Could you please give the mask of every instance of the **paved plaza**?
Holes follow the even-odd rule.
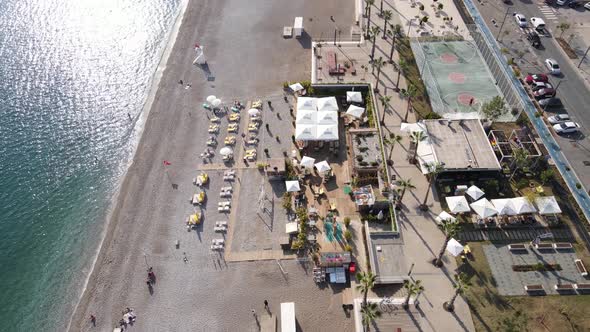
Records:
[[[553,287],[558,284],[566,284],[588,282],[577,270],[574,261],[577,257],[574,251],[557,251],[553,250],[543,251],[539,251],[529,248],[525,251],[515,252],[510,252],[507,246],[485,245],[483,249],[497,285],[497,289],[501,295],[526,295],[524,285],[539,284],[543,284],[546,294],[558,294]],[[531,265],[536,263],[551,264],[560,264],[562,271],[530,272],[514,272],[511,265]]]

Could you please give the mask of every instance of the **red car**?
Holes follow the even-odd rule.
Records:
[[[538,99],[542,99],[555,96],[555,90],[552,88],[546,88],[535,91],[534,94],[533,92],[535,98]]]
[[[548,76],[544,74],[532,74],[534,75],[529,75],[525,78],[525,82],[528,84],[532,84],[534,82],[540,82],[547,83],[549,80]]]

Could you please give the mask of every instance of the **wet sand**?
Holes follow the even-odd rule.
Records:
[[[226,263],[220,255],[210,253],[211,238],[216,238],[213,231],[214,218],[204,220],[203,228],[198,232],[187,232],[183,221],[194,208],[187,202],[195,187],[191,183],[202,160],[198,156],[205,148],[208,120],[200,105],[208,94],[215,94],[225,101],[263,98],[282,94],[282,82],[309,79],[310,57],[309,40],[282,39],[282,26],[291,25],[295,15],[306,16],[306,27],[312,36],[325,35],[338,26],[344,33],[350,31],[354,7],[353,1],[292,1],[199,0],[189,2],[175,43],[155,95],[136,155],[122,186],[111,216],[101,250],[85,291],[71,322],[70,331],[98,330],[110,332],[121,317],[121,311],[127,307],[134,308],[138,319],[131,329],[142,331],[237,331],[259,330],[250,309],[264,315],[263,302],[267,298],[272,312],[279,313],[280,302],[291,301],[296,303],[297,322],[305,331],[352,331],[352,319],[346,317],[340,306],[339,288],[317,288],[309,274],[310,265],[292,260],[282,262],[287,274],[283,274],[276,261]],[[204,45],[213,80],[207,80],[204,72],[193,65],[195,41]],[[153,294],[149,293],[145,282],[147,265],[153,266],[157,279]],[[222,180],[214,177],[207,194],[216,196]],[[91,313],[97,316],[97,327],[92,327],[88,318]],[[192,86],[188,89],[178,84],[180,79]],[[166,170],[163,159],[172,163]],[[175,248],[175,241],[180,239],[180,249]],[[335,16],[336,22],[330,22],[330,15]],[[185,263],[183,252],[189,260]]]

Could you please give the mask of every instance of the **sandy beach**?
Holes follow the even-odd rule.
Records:
[[[352,318],[346,316],[339,303],[338,290],[331,287],[317,288],[309,274],[312,262],[282,261],[285,274],[274,260],[232,263],[226,262],[223,257],[209,251],[215,219],[206,217],[201,232],[187,232],[183,221],[193,209],[187,198],[195,191],[192,181],[202,163],[199,154],[204,150],[207,137],[208,113],[200,107],[207,95],[215,94],[227,103],[237,98],[242,101],[282,97],[282,82],[310,79],[310,40],[282,39],[282,26],[292,25],[294,16],[305,16],[306,29],[312,37],[327,36],[337,28],[348,36],[354,13],[354,1],[291,1],[193,0],[188,3],[175,43],[157,89],[133,163],[129,169],[114,207],[96,264],[70,326],[71,331],[111,331],[121,317],[122,310],[128,307],[135,309],[138,321],[129,329],[139,331],[257,331],[258,327],[251,313],[251,308],[264,316],[263,301],[268,299],[271,312],[278,314],[280,302],[295,302],[298,326],[304,331],[352,331]],[[211,76],[209,80],[201,69],[192,65],[195,54],[193,48],[196,42],[204,45]],[[147,266],[153,266],[157,279],[152,295],[145,282]],[[212,177],[209,192],[215,197],[223,183],[219,178]],[[97,317],[97,326],[93,327],[89,320],[90,313]],[[163,159],[172,163],[166,169]],[[190,86],[179,85],[179,79]],[[181,247],[174,247],[178,239]]]

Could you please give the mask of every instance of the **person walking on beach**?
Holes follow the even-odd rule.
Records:
[[[264,300],[264,305],[265,309],[269,310],[267,309],[270,307],[268,305],[268,301],[266,300]]]
[[[90,315],[90,320],[94,327],[96,326],[96,319],[95,315],[91,314]]]
[[[256,318],[257,317],[256,312],[253,308],[251,311],[254,317]]]

